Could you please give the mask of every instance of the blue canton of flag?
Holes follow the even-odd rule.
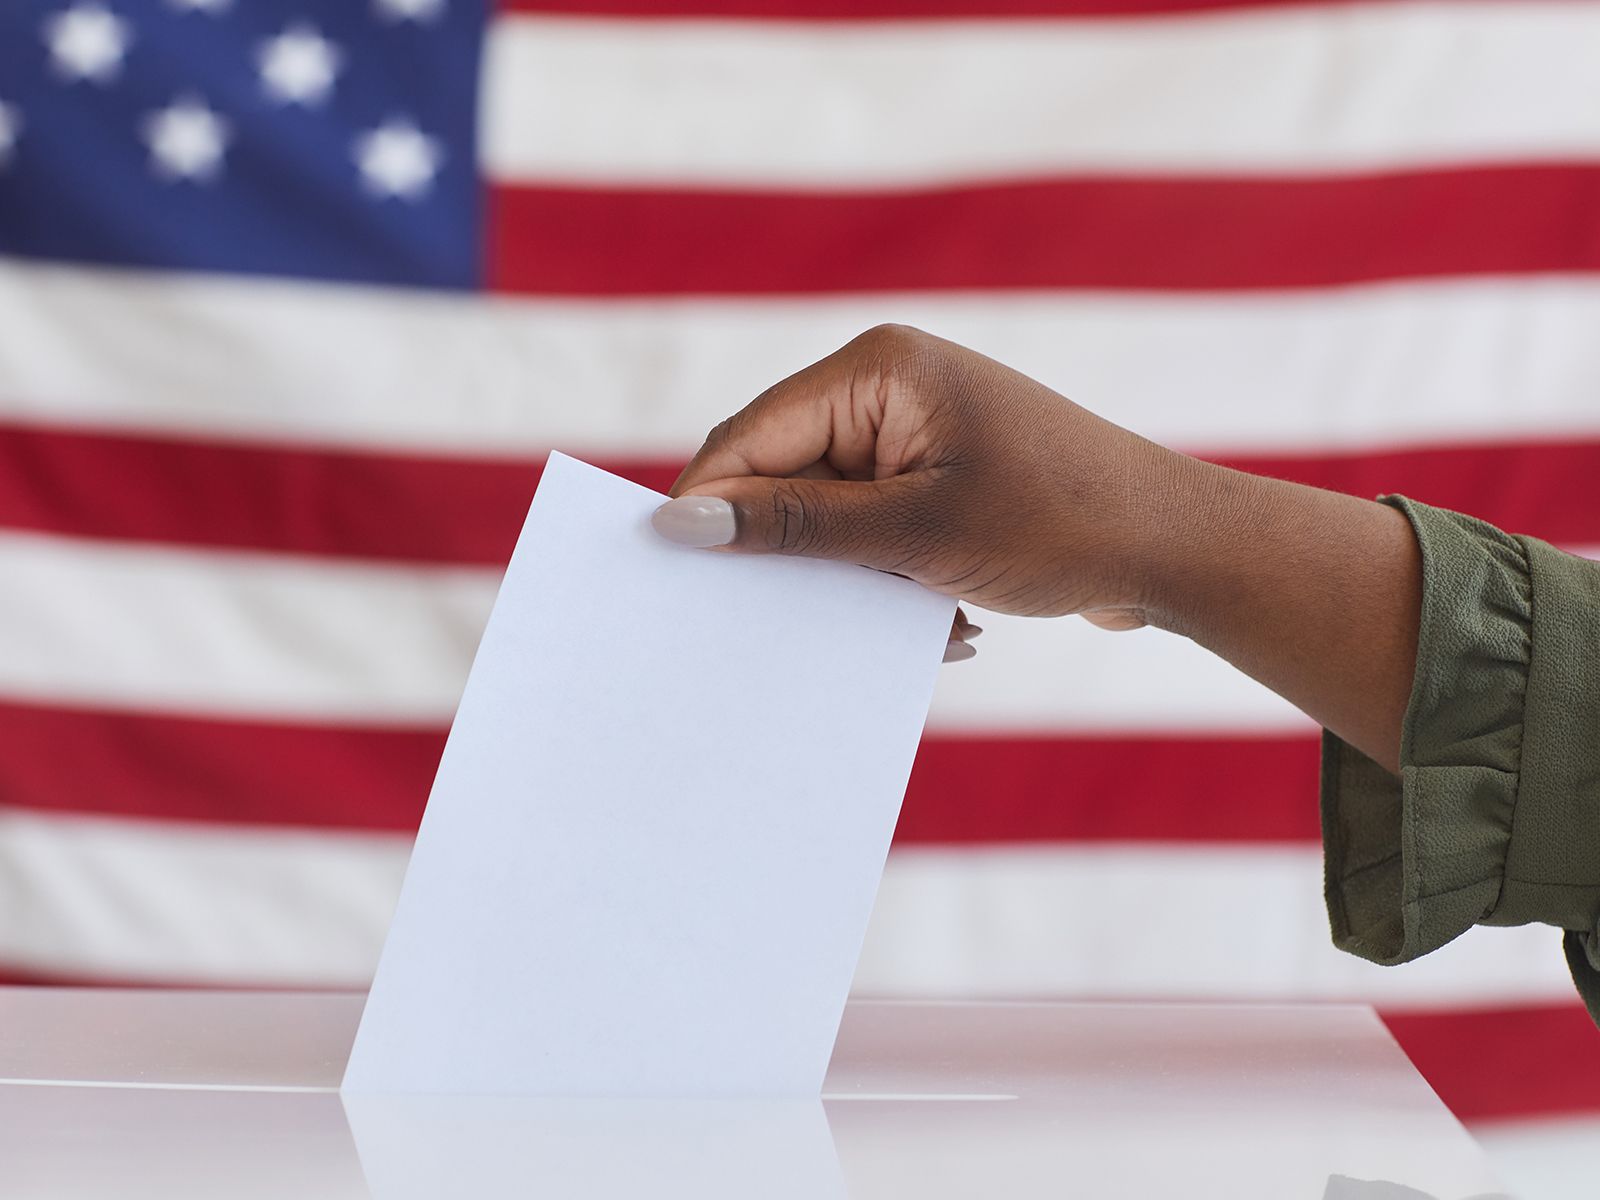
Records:
[[[0,254],[142,267],[235,272],[452,288],[475,288],[483,276],[481,193],[476,160],[476,91],[486,0],[9,0],[0,11]]]

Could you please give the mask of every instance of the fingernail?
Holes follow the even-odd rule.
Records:
[[[961,627],[960,632],[961,640],[965,642],[970,641],[983,633],[983,628],[974,624],[968,624]]]
[[[734,540],[736,529],[733,506],[723,498],[702,496],[684,496],[665,502],[651,516],[652,525],[659,534],[668,540],[681,545],[704,548],[729,544]]]
[[[947,644],[943,657],[943,662],[948,663],[966,660],[975,657],[977,652],[975,648],[961,641],[951,639]]]

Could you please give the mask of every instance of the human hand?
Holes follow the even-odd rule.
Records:
[[[658,531],[676,542],[737,552],[773,552],[841,559],[908,576],[933,589],[1003,612],[1039,616],[1077,613],[1108,629],[1130,629],[1149,623],[1189,637],[1229,660],[1392,771],[1396,767],[1418,636],[1421,568],[1418,544],[1404,515],[1384,504],[1219,467],[1163,448],[1090,413],[1029,378],[964,348],[912,329],[885,325],[770,389],[711,433],[653,518]],[[971,656],[965,617],[958,615],[946,659]]]
[[[1152,581],[1149,523],[1192,461],[1104,421],[1033,380],[963,347],[903,326],[871,329],[828,357],[779,383],[713,430],[653,519],[663,536],[686,545],[840,559],[900,574],[940,591],[998,611],[1037,616],[1079,613],[1110,629],[1143,625]],[[965,617],[959,617],[951,641],[964,641]]]

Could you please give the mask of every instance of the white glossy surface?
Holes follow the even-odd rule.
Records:
[[[821,1103],[537,1101],[484,1098],[346,1098],[335,1091],[359,1012],[359,996],[0,990],[0,1195],[31,1200],[309,1197],[343,1200],[516,1196],[859,1200],[1090,1196],[1100,1200],[1426,1200],[1488,1195],[1498,1188],[1485,1160],[1366,1008],[851,1003]]]
[[[1600,1146],[1600,1116],[1580,1117],[1497,1122],[1478,1125],[1473,1131],[1508,1187],[1524,1200],[1595,1200],[1594,1150]]]

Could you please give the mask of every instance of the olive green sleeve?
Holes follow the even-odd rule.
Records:
[[[1516,925],[1541,921],[1567,930],[1566,949],[1579,990],[1600,1023],[1600,564],[1565,554],[1538,540],[1506,534],[1480,521],[1395,496],[1385,499],[1409,518],[1422,546],[1423,588],[1417,664],[1402,734],[1399,778],[1327,732],[1323,738],[1322,809],[1328,911],[1337,946],[1383,965],[1405,962],[1444,945],[1475,924]]]

